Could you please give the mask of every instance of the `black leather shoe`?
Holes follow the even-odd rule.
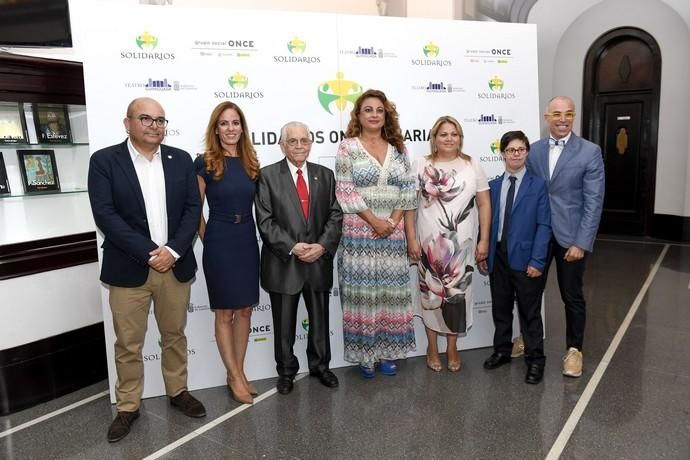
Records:
[[[321,371],[310,371],[310,376],[318,378],[321,384],[327,387],[334,388],[338,387],[339,383],[337,378],[333,372],[328,369]]]
[[[525,382],[529,384],[537,384],[541,382],[543,378],[544,368],[541,364],[529,364],[525,379]]]
[[[107,435],[108,442],[114,443],[124,438],[128,434],[133,423],[140,415],[139,411],[138,409],[132,412],[118,411],[117,415],[110,425]]]
[[[277,392],[281,394],[286,395],[290,393],[293,389],[294,384],[293,383],[294,377],[290,376],[279,376],[276,386]]]
[[[186,390],[174,397],[170,397],[170,401],[171,405],[179,409],[184,415],[195,418],[200,418],[206,416],[206,411],[202,403],[195,398]]]
[[[505,364],[509,364],[511,362],[511,358],[509,354],[502,353],[498,352],[499,353],[495,352],[484,362],[483,367],[490,370],[497,368]]]

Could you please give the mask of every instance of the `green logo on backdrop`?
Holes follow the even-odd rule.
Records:
[[[288,50],[293,54],[303,54],[306,49],[306,42],[305,42],[297,37],[295,37],[287,43]]]
[[[504,85],[504,81],[497,76],[495,76],[491,79],[490,79],[488,84],[491,91],[499,91],[503,89]]]
[[[309,327],[309,320],[307,319],[303,319],[301,323],[302,326],[305,331],[308,331]]]
[[[496,154],[496,153],[500,152],[500,141],[498,138],[491,143],[490,148],[492,152],[492,153]]]
[[[439,54],[440,48],[436,45],[431,42],[430,42],[424,46],[423,51],[426,57],[433,58],[437,57]]]
[[[333,103],[338,110],[342,112],[347,106],[348,102],[354,103],[363,92],[363,88],[359,83],[352,81],[343,79],[344,75],[342,72],[337,72],[335,80],[326,81],[320,84],[318,88],[318,98],[321,105],[328,113],[332,114],[330,107]]]
[[[139,48],[143,50],[148,50],[155,49],[158,44],[158,37],[154,36],[147,32],[144,32],[143,34],[136,37],[136,43]]]
[[[245,89],[248,85],[248,77],[238,72],[228,78],[228,83],[232,88],[237,90],[241,90]]]

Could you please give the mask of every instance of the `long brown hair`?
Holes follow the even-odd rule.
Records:
[[[228,100],[217,105],[212,112],[207,127],[205,134],[205,145],[204,160],[207,171],[213,173],[214,180],[221,180],[225,171],[225,162],[223,149],[221,144],[219,136],[216,132],[218,120],[224,111],[228,109],[233,109],[238,113],[242,130],[238,143],[237,149],[239,157],[245,171],[252,181],[257,181],[259,174],[259,164],[256,152],[249,139],[249,132],[244,114],[238,105]]]
[[[437,148],[435,138],[440,128],[444,123],[448,123],[454,126],[458,133],[460,142],[458,148],[457,156],[470,163],[472,158],[468,155],[462,152],[464,137],[462,128],[459,122],[453,116],[445,115],[447,116],[442,116],[437,119],[430,131],[430,153],[428,157],[434,163],[437,159]]]
[[[381,101],[384,107],[385,113],[384,127],[381,131],[381,137],[393,146],[399,152],[404,152],[405,150],[403,139],[399,123],[399,116],[395,106],[386,96],[381,90],[370,89],[366,91],[356,100],[346,132],[346,137],[358,137],[361,133],[361,126],[358,119],[363,101],[368,98],[375,98]]]

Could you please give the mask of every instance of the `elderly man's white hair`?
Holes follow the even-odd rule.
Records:
[[[287,140],[287,130],[292,127],[302,127],[308,132],[310,131],[308,126],[304,123],[297,121],[290,121],[281,127],[279,142],[280,144],[284,144]]]

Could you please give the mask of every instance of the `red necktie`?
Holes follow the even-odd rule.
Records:
[[[301,169],[297,169],[297,175],[298,175],[296,183],[297,193],[301,204],[305,219],[308,219],[309,200],[309,196],[305,180]]]

